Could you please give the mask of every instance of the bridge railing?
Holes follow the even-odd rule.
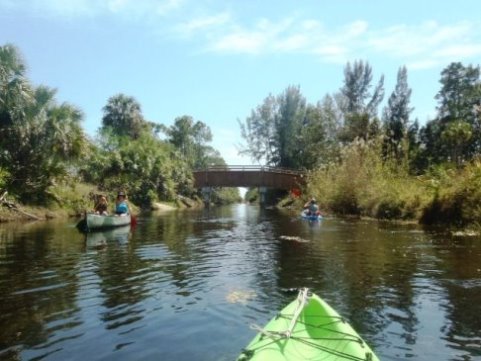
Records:
[[[217,165],[213,166],[210,166],[206,168],[196,169],[195,172],[212,172],[227,171],[231,171],[236,172],[234,171],[250,172],[248,171],[257,172],[266,172],[286,174],[299,175],[305,174],[305,172],[288,168],[278,167],[265,166],[249,165]]]

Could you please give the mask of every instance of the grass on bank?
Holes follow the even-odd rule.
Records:
[[[0,222],[30,219],[35,219],[25,215],[29,214],[38,219],[60,218],[81,216],[84,212],[93,210],[94,206],[92,195],[97,194],[102,194],[106,196],[109,204],[109,209],[113,212],[116,196],[116,192],[108,192],[99,190],[95,185],[70,180],[56,183],[48,188],[46,194],[46,203],[39,206],[21,204],[13,195],[9,195],[9,201],[15,204],[23,213],[0,206]],[[189,208],[198,208],[204,205],[203,201],[197,196],[189,198],[178,195],[173,201],[167,202],[153,202],[148,209],[153,210],[165,210]],[[238,189],[220,188],[215,188],[211,196],[211,203],[220,205],[242,201],[239,195]],[[130,201],[129,204],[131,210],[134,214],[138,214],[142,209]]]
[[[451,164],[438,166],[421,176],[414,176],[409,174],[406,166],[383,160],[379,149],[361,140],[344,149],[340,162],[314,171],[310,173],[305,197],[316,197],[321,208],[334,214],[363,216],[380,219],[403,220],[414,220],[426,224],[443,224],[456,227],[481,227],[481,163],[478,159],[466,164],[460,170]]]
[[[29,219],[26,213],[41,219],[73,217],[82,215],[85,211],[93,210],[94,206],[92,198],[92,194],[106,194],[112,211],[115,203],[115,194],[99,191],[97,187],[91,184],[76,182],[64,182],[57,183],[49,187],[46,194],[48,201],[42,205],[21,204],[13,195],[9,195],[8,200],[16,205],[22,212],[15,211],[4,206],[0,208],[0,220],[7,221]],[[136,205],[129,203],[133,213],[137,213],[139,209]]]
[[[432,191],[432,198],[430,203],[424,209],[420,222],[427,224],[437,224],[435,223],[449,224],[458,227],[470,227],[481,229],[481,160],[475,159],[460,169],[439,167],[435,172],[434,176],[430,180]]]

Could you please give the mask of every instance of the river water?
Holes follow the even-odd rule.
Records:
[[[328,218],[316,223],[310,223],[292,215],[242,204],[208,210],[176,212],[140,217],[136,229],[123,228],[108,232],[83,235],[76,230],[73,221],[29,224],[8,224],[0,226],[0,360],[135,360],[192,361],[233,360],[256,333],[248,327],[254,323],[262,326],[280,309],[295,298],[297,288],[309,287],[343,315],[372,347],[382,360],[481,360],[481,238],[453,236],[441,232],[424,231],[417,226],[397,225],[366,221],[347,221]]]

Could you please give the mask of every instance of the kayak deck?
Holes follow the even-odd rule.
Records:
[[[287,306],[262,329],[258,328],[259,333],[241,354],[237,361],[282,360],[288,361],[307,360],[323,360],[327,361],[340,360],[351,360],[380,361],[369,347],[347,322],[333,309],[324,301],[316,295],[311,295],[299,312],[300,300],[294,301]]]

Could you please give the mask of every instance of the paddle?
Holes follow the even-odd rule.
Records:
[[[133,215],[131,215],[131,226],[134,227],[137,225],[137,217]]]

